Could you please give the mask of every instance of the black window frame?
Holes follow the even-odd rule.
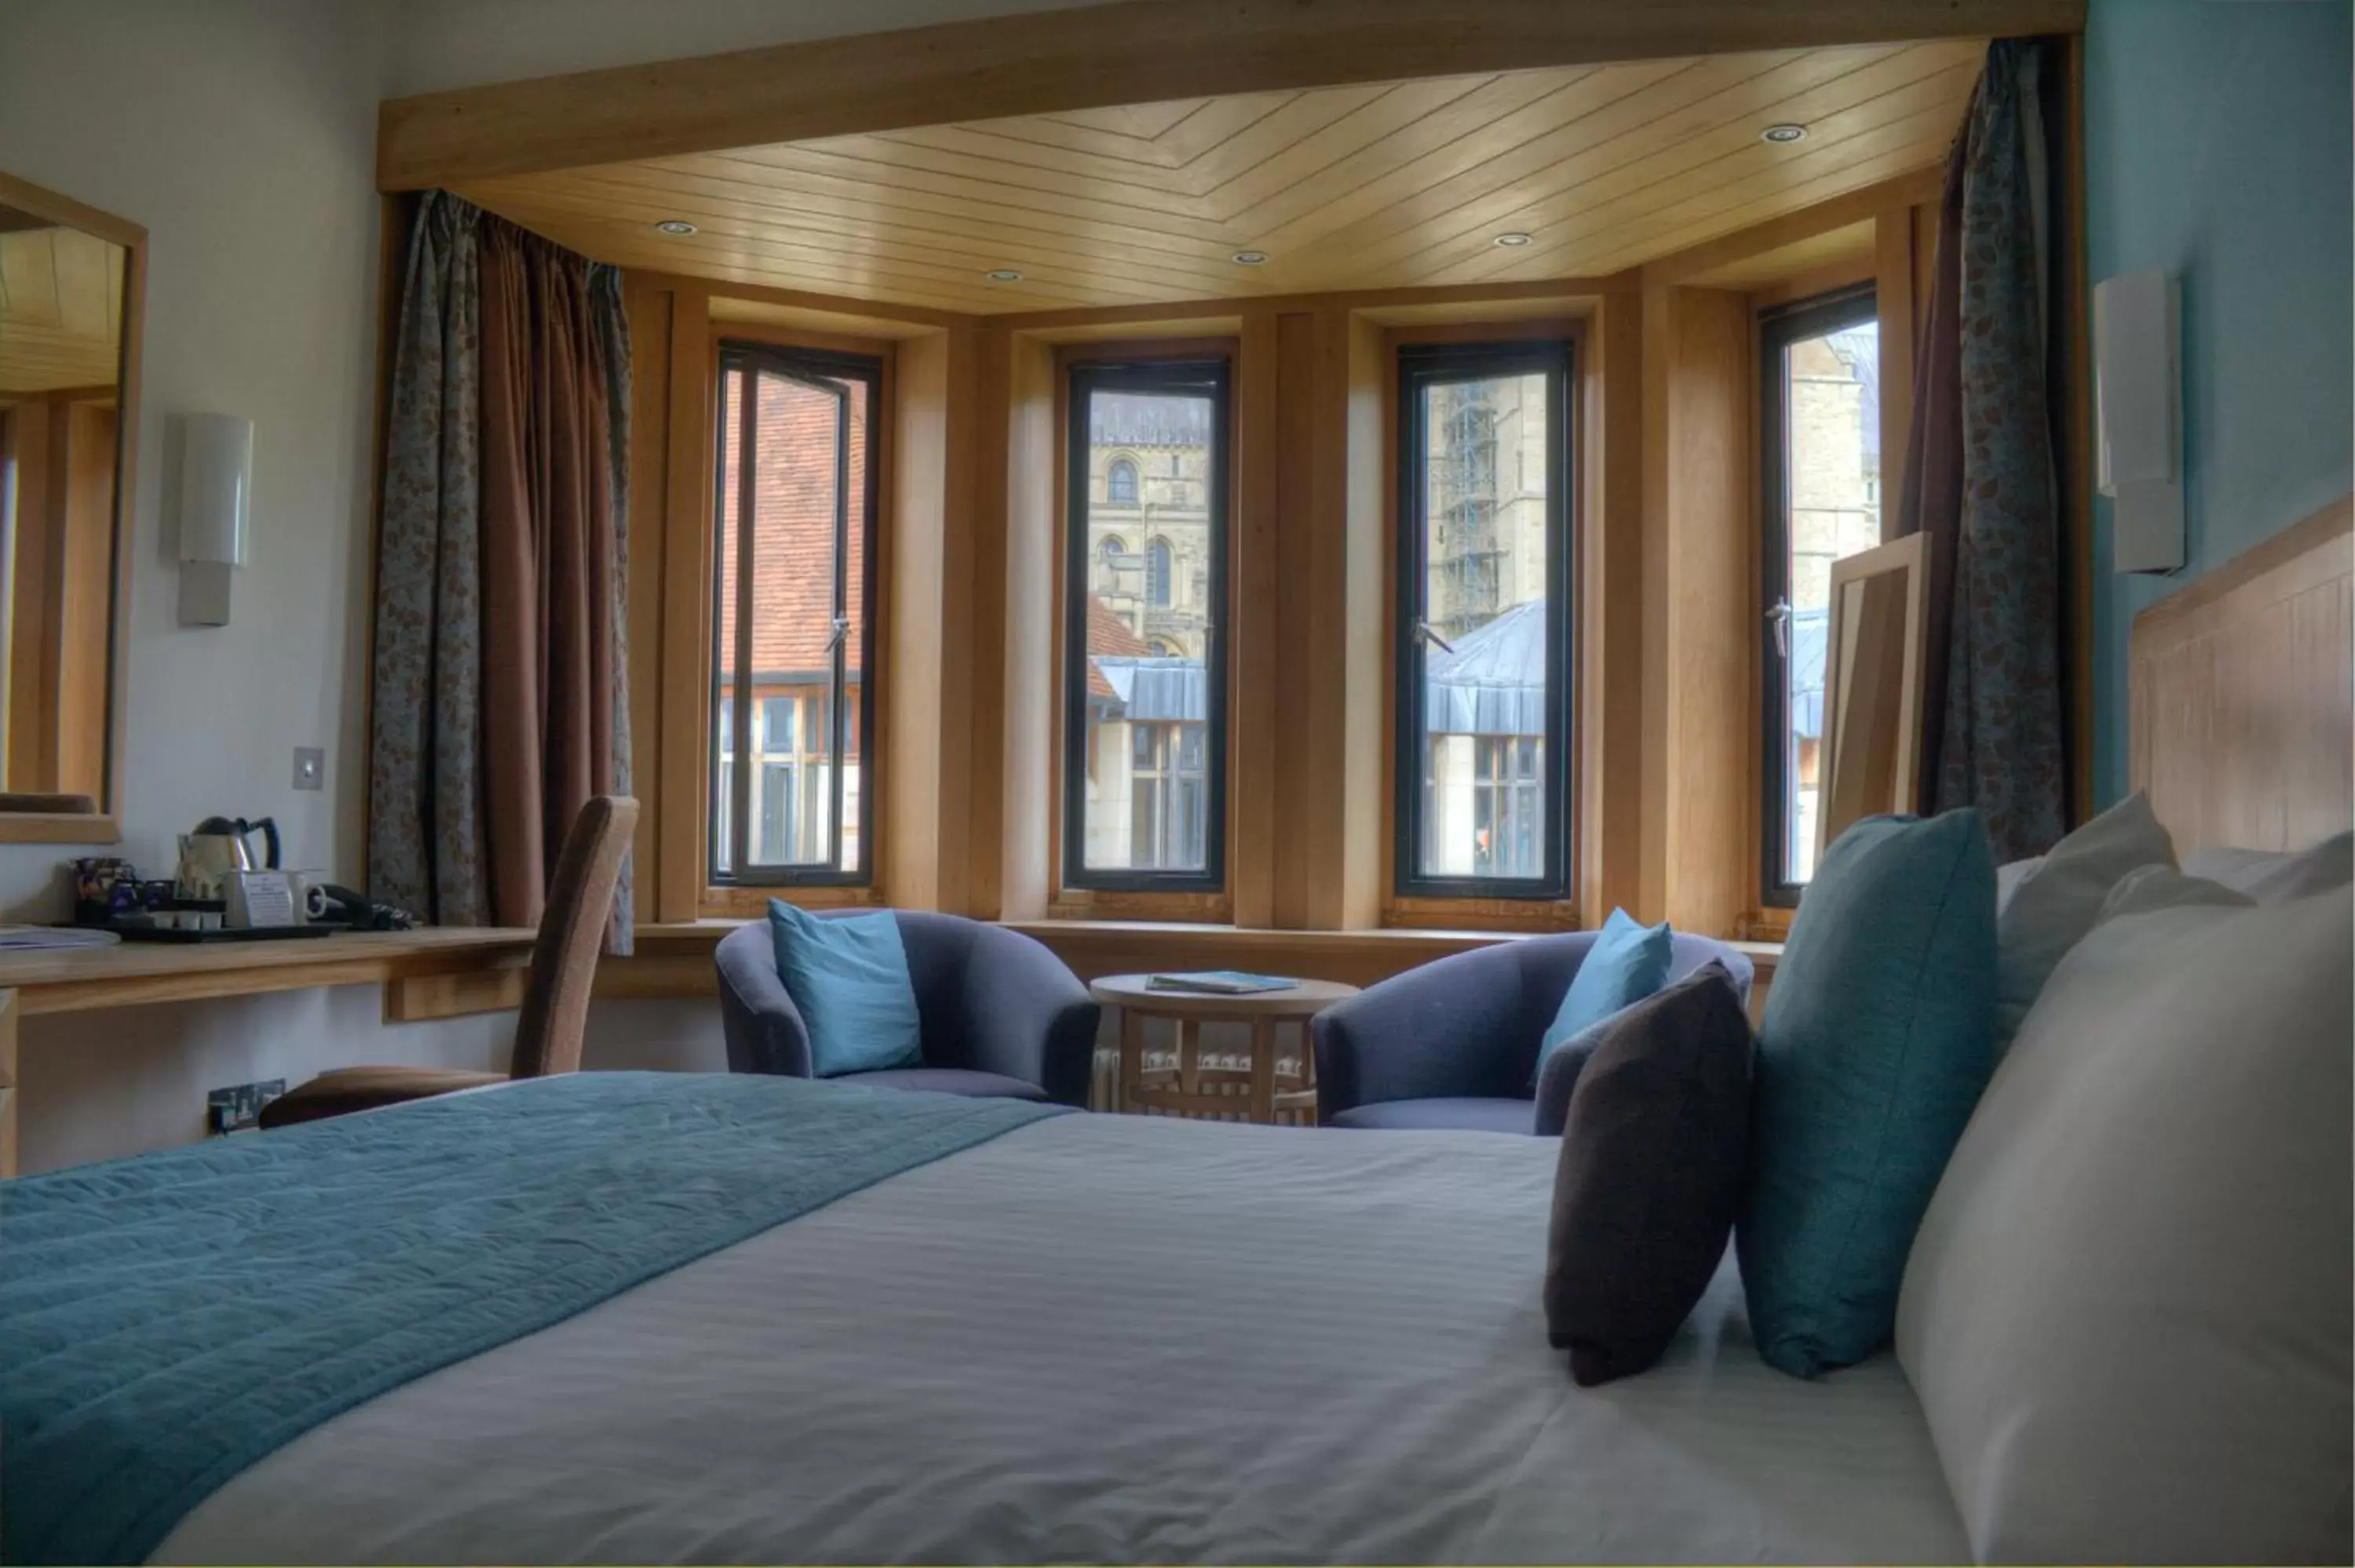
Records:
[[[1761,673],[1760,897],[1764,908],[1796,908],[1807,884],[1790,880],[1785,824],[1791,789],[1785,740],[1789,720],[1787,641],[1778,642],[1776,606],[1788,604],[1791,588],[1786,355],[1793,344],[1878,318],[1876,286],[1865,281],[1760,312],[1758,326],[1760,381],[1758,435],[1761,460],[1760,665]]]
[[[723,575],[719,556],[726,452],[725,388],[731,371],[744,374],[744,412],[739,422],[738,518],[734,667],[749,671],[728,704],[739,766],[730,771],[727,818],[733,839],[750,832],[753,779],[761,757],[751,745],[753,690],[760,672],[751,671],[752,599],[756,579],[754,509],[759,374],[773,374],[805,387],[856,380],[865,386],[867,422],[863,501],[858,519],[864,567],[857,635],[859,681],[855,732],[861,753],[857,797],[860,827],[856,866],[841,866],[849,707],[847,693],[851,638],[847,631],[832,645],[826,747],[832,758],[828,861],[729,869],[720,863],[720,726],[712,722],[706,757],[708,810],[704,846],[707,885],[721,887],[869,886],[875,879],[877,771],[875,762],[880,467],[884,365],[881,357],[725,338],[719,346],[714,406],[712,620],[714,642],[708,710],[717,715],[727,675],[716,654]],[[837,620],[848,611],[851,447],[848,397],[842,394],[837,427],[834,606]]]
[[[1477,344],[1406,344],[1398,349],[1397,583],[1394,621],[1393,887],[1398,897],[1567,900],[1575,857],[1574,769],[1570,759],[1577,675],[1572,619],[1575,546],[1572,520],[1572,408],[1576,348],[1569,339],[1531,339]],[[1547,666],[1557,674],[1547,705],[1541,794],[1545,819],[1544,869],[1539,877],[1433,876],[1418,874],[1418,843],[1423,815],[1428,641],[1421,632],[1427,582],[1427,535],[1423,390],[1430,385],[1537,372],[1546,376],[1548,402],[1548,559]]]
[[[1231,539],[1228,498],[1232,432],[1230,361],[1220,359],[1079,361],[1069,366],[1067,378],[1064,635],[1062,711],[1062,885],[1078,891],[1222,894],[1226,889],[1229,729],[1227,626]],[[1204,863],[1201,871],[1092,868],[1086,863],[1087,679],[1086,606],[1090,593],[1088,525],[1092,399],[1097,392],[1207,397],[1211,404],[1209,455],[1205,510],[1209,546],[1209,599],[1205,618],[1205,762]]]

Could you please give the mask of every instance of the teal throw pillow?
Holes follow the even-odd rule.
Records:
[[[922,1065],[919,1014],[896,916],[887,911],[833,919],[819,919],[792,905],[772,899],[768,909],[778,973],[808,1030],[814,1074],[821,1077]]]
[[[1531,1080],[1534,1084],[1550,1056],[1572,1038],[1622,1010],[1656,993],[1667,983],[1672,944],[1668,923],[1646,927],[1620,908],[1614,908],[1575,972],[1552,1022],[1546,1031]]]
[[[1876,817],[1855,823],[1830,846],[1802,901],[1774,976],[1759,1033],[1753,1088],[1749,1191],[1736,1238],[1753,1339],[1767,1363],[1803,1378],[1859,1361],[1889,1341],[1910,1245],[1947,1161],[1993,1070],[1997,956],[1994,866],[1982,818],[1963,809],[1929,820]]]

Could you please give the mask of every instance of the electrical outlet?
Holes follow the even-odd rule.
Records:
[[[324,787],[325,753],[322,747],[296,747],[293,751],[293,788],[299,790],[321,790]]]
[[[280,1078],[215,1089],[207,1094],[207,1133],[218,1136],[247,1130],[256,1127],[261,1107],[285,1093],[285,1080]]]

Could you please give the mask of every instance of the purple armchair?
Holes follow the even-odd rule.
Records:
[[[1532,1087],[1531,1077],[1542,1039],[1596,934],[1580,932],[1508,942],[1444,959],[1385,980],[1317,1014],[1313,1021],[1320,1126],[1366,1128],[1460,1128],[1559,1135],[1582,1054],[1567,1045],[1549,1060],[1543,1079]],[[1671,982],[1714,959],[1724,963],[1746,1000],[1753,974],[1748,959],[1724,943],[1678,933],[1672,938]]]
[[[839,1081],[976,1096],[1014,1097],[1085,1106],[1100,1010],[1084,987],[1047,948],[1022,934],[955,916],[895,910],[919,1011],[922,1065],[847,1075]],[[721,940],[715,952],[723,1028],[731,1071],[811,1077],[812,1062],[807,1027],[778,974],[770,925],[753,920]]]

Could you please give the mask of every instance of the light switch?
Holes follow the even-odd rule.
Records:
[[[295,747],[293,753],[293,788],[299,790],[321,790],[324,787],[324,749],[316,747]]]

